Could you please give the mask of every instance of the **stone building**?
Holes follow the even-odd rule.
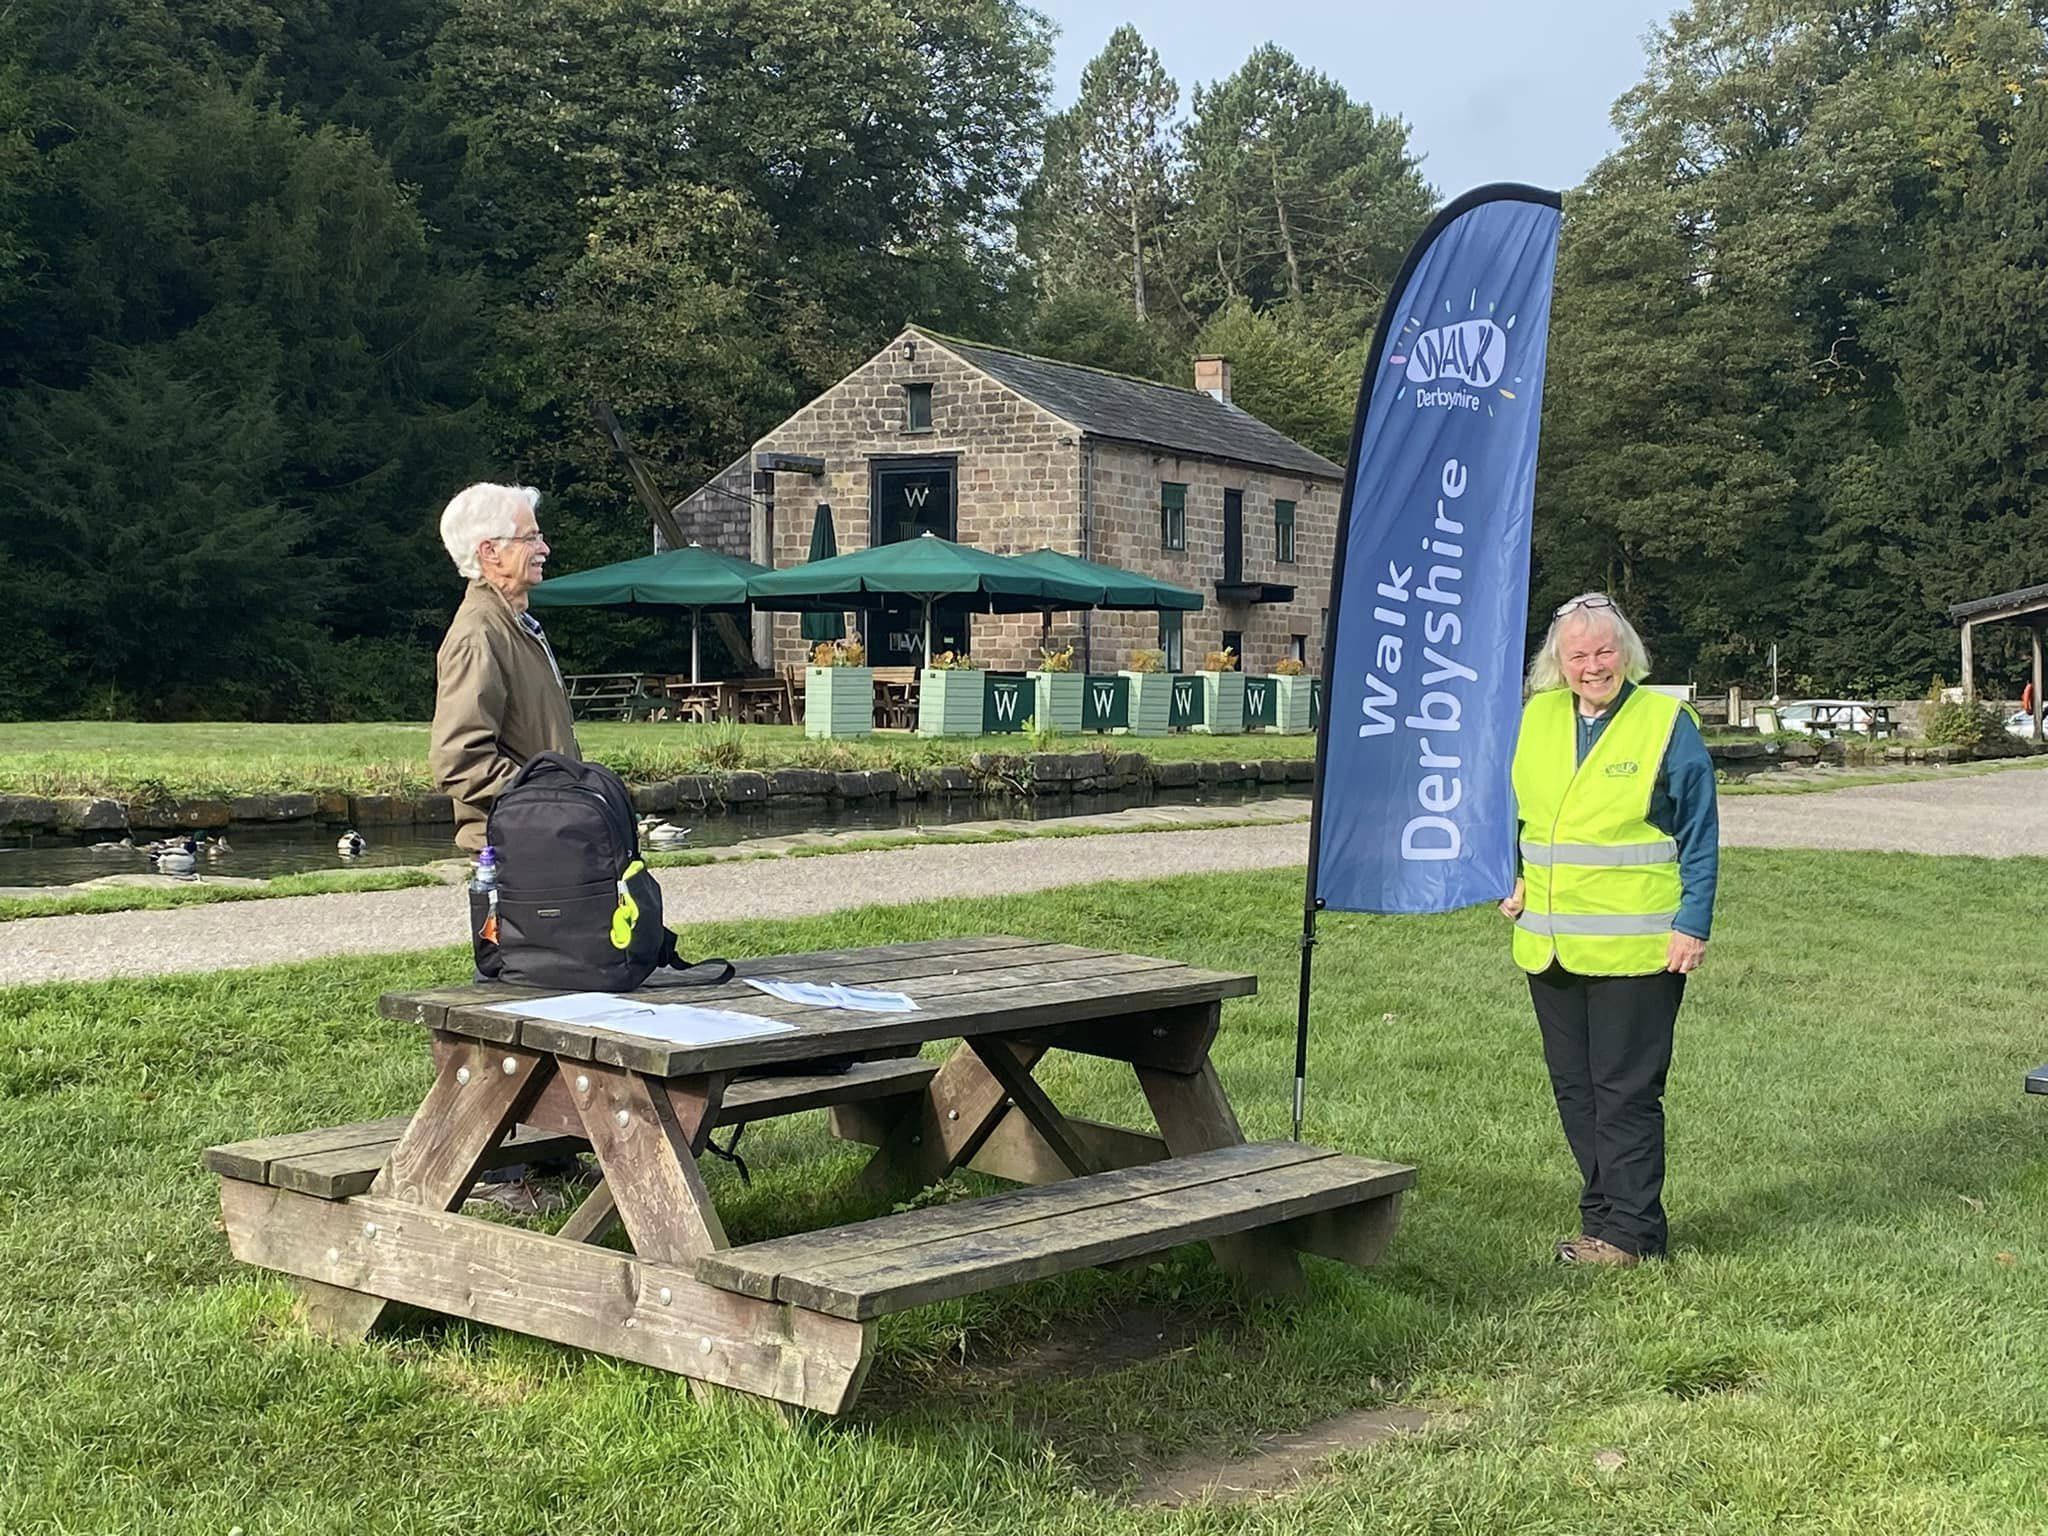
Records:
[[[1089,671],[1115,671],[1135,648],[1163,648],[1173,670],[1197,669],[1208,651],[1228,643],[1254,672],[1294,655],[1318,670],[1343,469],[1232,405],[1227,360],[1198,359],[1195,389],[1179,388],[955,340],[912,327],[855,371],[760,439],[749,453],[675,509],[687,537],[779,568],[807,560],[818,520],[829,517],[839,553],[930,532],[1006,555],[1048,546],[1200,590],[1206,606],[1187,615],[1097,612],[1053,615],[1054,642],[1074,644]],[[976,615],[940,608],[935,646],[968,650],[985,666],[1018,670],[1031,664],[1041,638],[1041,617]],[[922,646],[914,603],[856,617],[876,665],[913,665]],[[756,617],[755,654],[780,666],[802,659],[805,649],[794,614]]]

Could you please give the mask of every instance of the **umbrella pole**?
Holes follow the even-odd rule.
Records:
[[[693,686],[700,682],[700,628],[701,610],[693,607],[690,611],[691,623],[691,682]]]
[[[932,664],[932,614],[933,600],[928,597],[923,600],[924,655],[922,665],[929,668]]]

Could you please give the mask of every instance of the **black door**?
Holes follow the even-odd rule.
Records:
[[[1239,490],[1226,490],[1224,494],[1223,582],[1235,583],[1242,581],[1243,555],[1243,492]]]
[[[957,533],[956,461],[948,458],[874,460],[871,475],[871,541],[877,545],[915,538],[927,532],[951,540]],[[923,607],[918,601],[905,598],[863,616],[863,631],[871,666],[915,666],[923,664]],[[969,643],[968,620],[962,605],[940,602],[933,609],[933,641],[936,651],[967,651]]]

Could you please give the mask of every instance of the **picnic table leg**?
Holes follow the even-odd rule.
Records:
[[[1212,1061],[1205,1058],[1197,1072],[1182,1074],[1140,1065],[1134,1068],[1171,1156],[1184,1156],[1242,1143],[1245,1139]],[[1290,1246],[1272,1241],[1269,1235],[1256,1232],[1212,1240],[1210,1246],[1218,1263],[1249,1285],[1278,1295],[1300,1294],[1307,1286],[1298,1257]]]
[[[569,1070],[574,1095],[607,1192],[639,1258],[687,1266],[699,1256],[727,1246],[725,1234],[695,1162],[720,1103],[726,1079],[722,1075],[670,1084],[622,1068],[582,1061]]]
[[[481,1171],[484,1158],[516,1124],[543,1089],[552,1070],[551,1058],[519,1047],[475,1041],[454,1042],[442,1053],[436,1080],[370,1191],[431,1210],[451,1211],[460,1206]],[[328,1338],[360,1340],[393,1317],[394,1304],[380,1297],[301,1279],[299,1284],[308,1324]]]
[[[917,1101],[917,1109],[900,1120],[860,1173],[856,1187],[865,1194],[881,1194],[921,1188],[941,1180],[971,1159],[1008,1110],[1011,1094],[970,1046],[963,1044],[950,1055]],[[1044,1045],[1005,1042],[1004,1046],[1019,1069],[1028,1074],[1045,1053]]]
[[[725,1074],[665,1084],[642,1078],[649,1091],[643,1094],[621,1082],[632,1075],[583,1063],[564,1069],[568,1074],[558,1080],[558,1089],[569,1096],[573,1112],[598,1151],[584,1103],[606,1120],[603,1129],[615,1158],[624,1154],[616,1134],[618,1110],[626,1108],[630,1120],[636,1100],[650,1117],[662,1115],[654,1105],[664,1101],[678,1137],[688,1146],[688,1166],[694,1175],[694,1159],[708,1139],[726,1081]],[[616,1195],[610,1174],[602,1177],[555,1235],[576,1242],[601,1243],[615,1227],[626,1223],[629,1237],[634,1235]],[[639,1218],[643,1228],[664,1218],[642,1210]],[[702,1209],[711,1211],[707,1196]],[[605,1159],[597,1157],[602,1174]],[[714,1211],[708,1219],[716,1226]]]
[[[1017,1046],[998,1038],[971,1042],[977,1058],[1006,1091],[1011,1102],[1072,1175],[1081,1176],[1102,1171],[1097,1159],[1077,1136],[1017,1054]]]

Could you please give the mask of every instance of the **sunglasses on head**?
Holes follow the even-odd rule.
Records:
[[[1613,610],[1618,605],[1609,597],[1597,594],[1572,600],[1554,610],[1554,618],[1561,618],[1576,611],[1587,610]]]

